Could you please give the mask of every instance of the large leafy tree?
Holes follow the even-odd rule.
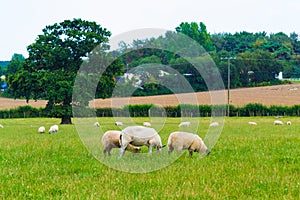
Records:
[[[29,57],[25,61],[24,68],[9,76],[9,84],[15,98],[24,97],[28,100],[32,99],[36,100],[40,98],[48,99],[46,109],[52,116],[61,117],[61,124],[67,124],[71,123],[72,109],[72,92],[73,86],[77,72],[82,63],[82,59],[99,44],[106,44],[111,33],[100,25],[95,22],[91,22],[78,19],[72,20],[66,20],[60,23],[56,23],[53,25],[47,26],[42,30],[43,34],[39,35],[34,43],[28,46]]]

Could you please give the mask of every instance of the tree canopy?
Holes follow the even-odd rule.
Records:
[[[28,100],[32,99],[36,100],[40,98],[47,99],[48,101],[46,108],[48,112],[62,118],[61,124],[71,123],[72,109],[71,110],[72,96],[72,89],[77,72],[82,63],[82,59],[99,44],[106,45],[111,33],[100,25],[94,22],[85,21],[80,19],[75,19],[71,20],[66,20],[62,22],[47,26],[42,30],[43,34],[39,35],[33,44],[29,45],[27,48],[29,55],[24,64],[24,68],[9,76],[8,82],[15,98],[23,97]]]
[[[43,33],[38,36],[34,43],[28,46],[29,57],[24,60],[23,55],[15,54],[7,67],[2,69],[3,73],[8,75],[9,92],[16,98],[36,99],[47,99],[48,103],[46,109],[50,116],[62,117],[62,123],[71,123],[72,90],[78,70],[82,64],[88,64],[90,68],[99,69],[99,61],[93,56],[98,55],[105,56],[109,65],[104,72],[95,90],[95,94],[89,94],[82,90],[81,95],[89,98],[78,99],[77,105],[88,106],[86,100],[93,98],[111,98],[116,83],[125,90],[118,90],[115,95],[124,96],[129,95],[128,91],[135,91],[129,94],[134,96],[168,94],[173,92],[158,81],[159,75],[147,69],[152,63],[157,64],[159,70],[164,71],[165,76],[164,80],[177,86],[176,91],[182,91],[175,74],[164,66],[169,66],[185,78],[196,92],[208,90],[204,78],[186,60],[176,53],[177,49],[185,49],[196,56],[200,52],[193,52],[193,47],[184,42],[176,43],[177,34],[185,34],[202,46],[204,53],[212,58],[220,72],[226,87],[228,72],[228,61],[230,57],[230,88],[246,87],[276,84],[281,82],[274,77],[282,71],[285,78],[300,78],[300,46],[299,35],[294,32],[289,35],[282,32],[268,34],[264,32],[253,33],[244,31],[233,33],[218,33],[210,34],[203,22],[182,22],[172,31],[168,31],[163,35],[156,38],[150,38],[141,40],[137,39],[130,44],[120,42],[120,49],[109,51],[108,41],[111,33],[100,25],[94,22],[85,21],[80,19],[73,19],[47,26],[43,29]],[[135,71],[139,74],[142,84],[136,85],[137,80],[133,79],[126,86],[121,82],[124,73]],[[82,73],[83,81],[88,81],[92,74]],[[149,47],[153,46],[164,47],[167,43],[169,51]],[[201,62],[201,55],[194,59]],[[94,50],[96,46],[101,44],[101,48]],[[84,57],[89,57],[89,60],[82,61]]]

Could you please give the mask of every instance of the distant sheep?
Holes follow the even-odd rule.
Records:
[[[257,123],[255,122],[251,121],[247,123],[250,125],[255,125],[256,127]]]
[[[115,124],[117,126],[123,126],[123,123],[118,121],[116,121]]]
[[[187,121],[185,122],[181,122],[178,127],[184,127],[182,126],[186,127],[190,126],[191,122]]]
[[[291,121],[287,121],[286,123],[287,125],[291,125],[292,124]]]
[[[95,122],[94,125],[96,127],[100,127],[100,126],[99,122]]]
[[[151,127],[151,123],[147,122],[143,122],[143,126],[147,127]]]
[[[49,134],[53,133],[57,133],[59,128],[58,127],[57,125],[52,125],[54,126],[51,126],[48,132]]]
[[[281,118],[284,116],[275,116],[275,118],[278,118],[276,119]]]
[[[274,123],[274,125],[283,125],[283,122],[279,120],[275,120]]]
[[[0,123],[0,128],[4,128],[5,127],[1,124]]]
[[[170,134],[168,140],[168,153],[170,154],[174,149],[179,153],[183,150],[187,149],[189,152],[190,156],[192,156],[194,151],[199,153],[208,155],[210,152],[206,145],[204,143],[202,139],[197,135],[192,133],[184,132],[174,132]]]
[[[42,126],[38,128],[38,133],[45,133],[45,128],[46,127]]]
[[[144,146],[142,145],[148,146],[148,151],[150,155],[152,152],[152,147],[156,148],[157,152],[161,152],[162,146],[163,148],[162,144],[161,139],[159,135],[156,131],[155,129],[142,126],[129,126],[122,131],[120,138],[120,142],[121,146],[119,154],[119,157],[123,157],[122,156],[127,146],[130,144],[137,146]]]
[[[113,130],[108,130],[110,131],[106,131],[102,137],[102,143],[104,148],[103,152],[105,157],[107,153],[109,157],[111,155],[110,153],[112,148],[119,148],[121,147],[120,143],[120,139],[121,131]],[[127,150],[129,150],[133,152],[139,152],[141,149],[138,147],[134,146],[130,144],[129,143],[126,149]]]
[[[212,122],[210,125],[210,127],[215,127],[219,126],[219,123],[217,122]]]

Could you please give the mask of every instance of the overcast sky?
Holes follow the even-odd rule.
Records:
[[[282,31],[289,35],[292,32],[300,33],[300,0],[294,0],[204,0],[153,0],[149,1],[141,0],[80,0],[18,0],[16,1],[2,1],[0,9],[1,28],[0,47],[0,60],[10,60],[14,53],[22,54],[27,57],[27,52],[26,47],[34,42],[38,35],[46,25],[51,25],[55,23],[59,23],[67,19],[79,18],[90,21],[94,21],[111,31],[113,36],[136,29],[147,28],[160,28],[169,30],[173,30],[182,22],[202,22],[206,25],[208,32],[212,33],[228,32],[233,33],[242,31],[276,33]]]

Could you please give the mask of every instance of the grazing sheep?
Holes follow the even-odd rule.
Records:
[[[287,125],[291,125],[291,121],[287,121],[286,123]]]
[[[274,125],[283,125],[283,122],[279,120],[275,120],[274,123]]]
[[[45,128],[46,127],[42,126],[38,128],[38,133],[45,133]]]
[[[2,124],[0,124],[0,128],[4,128]]]
[[[148,146],[148,150],[150,155],[152,152],[152,147],[156,148],[157,152],[161,152],[162,146],[161,138],[155,129],[142,126],[129,126],[122,131],[120,138],[120,142],[121,146],[119,154],[120,159],[121,158],[127,146],[130,144],[137,146],[144,146],[142,145]]]
[[[123,126],[123,123],[121,122],[116,121],[115,124],[117,126]]]
[[[210,152],[206,145],[204,143],[202,139],[197,135],[192,133],[186,132],[174,132],[170,134],[168,140],[168,153],[170,154],[174,149],[179,153],[183,150],[187,149],[191,157],[193,154],[193,152],[197,152],[203,154],[207,154],[207,156]]]
[[[147,122],[143,122],[143,126],[147,127],[151,127],[151,123]]]
[[[190,126],[191,122],[185,121],[187,122],[181,122],[178,127],[182,127],[183,126],[187,127]]]
[[[49,134],[53,133],[57,133],[59,128],[58,127],[57,125],[52,125],[54,126],[51,126],[48,132]]]
[[[108,130],[110,131],[106,131],[102,137],[102,143],[104,147],[103,153],[105,158],[106,154],[107,153],[109,157],[111,155],[110,152],[112,148],[119,148],[121,147],[120,143],[120,139],[121,131],[113,130]],[[126,149],[127,150],[129,150],[133,152],[139,152],[141,149],[138,147],[134,146],[130,144],[129,143]]]
[[[100,127],[100,126],[99,122],[95,122],[94,125],[96,127]]]
[[[278,118],[276,119],[281,118],[284,116],[275,116],[275,118]]]
[[[210,127],[215,127],[219,126],[219,123],[217,122],[212,122],[210,125]]]
[[[250,122],[247,123],[250,125],[257,125],[257,123],[255,122],[250,121]]]

